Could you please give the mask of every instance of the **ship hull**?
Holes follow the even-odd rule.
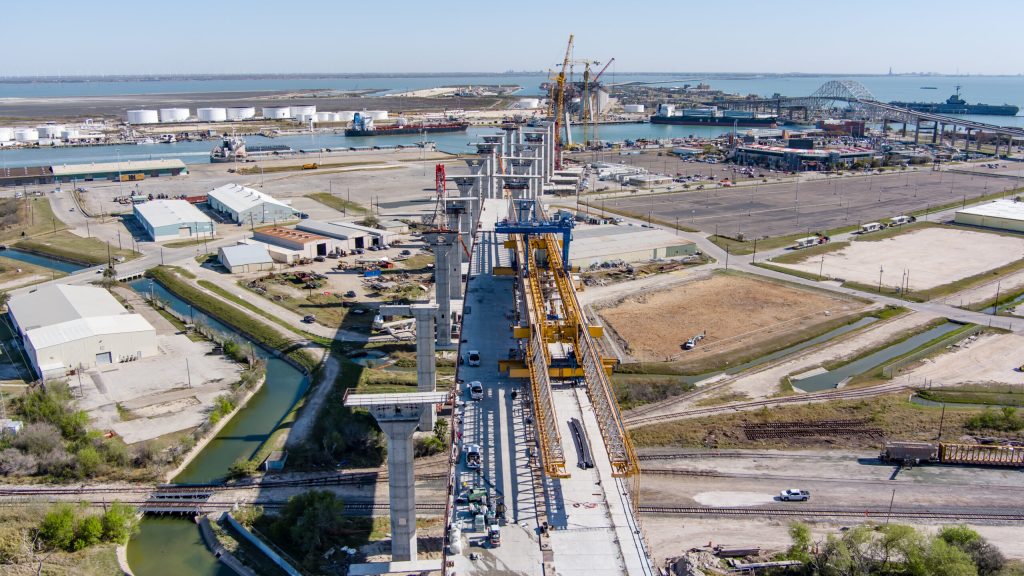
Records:
[[[466,131],[469,126],[469,123],[457,123],[459,124],[441,125],[427,125],[395,127],[382,127],[371,130],[364,130],[353,128],[347,128],[343,134],[347,137],[379,136],[396,135],[403,135],[427,133],[440,133],[461,132]]]
[[[975,104],[952,105],[943,103],[899,102],[891,102],[890,105],[906,108],[914,111],[939,114],[966,115],[983,115],[1006,116],[1015,116],[1019,111],[1018,106],[1008,105],[997,105]]]
[[[777,118],[741,118],[719,117],[691,116],[665,116],[655,115],[650,117],[651,124],[663,124],[697,126],[710,126],[775,128],[777,125]]]

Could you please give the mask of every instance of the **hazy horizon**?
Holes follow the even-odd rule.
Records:
[[[574,58],[606,62],[615,57],[609,73],[729,74],[884,75],[888,72],[983,76],[1016,76],[1024,72],[1017,50],[1018,23],[1024,20],[1024,2],[990,0],[973,4],[969,11],[953,0],[861,1],[855,4],[793,0],[774,2],[735,0],[728,5],[647,0],[629,3],[593,0],[581,4],[521,0],[499,11],[466,0],[426,3],[391,0],[355,5],[318,0],[292,5],[256,0],[243,6],[186,0],[156,4],[117,0],[95,3],[66,0],[44,0],[35,3],[17,2],[6,6],[5,45],[18,55],[0,60],[0,78],[248,74],[346,74],[449,74],[499,74],[508,70],[545,71],[560,64],[570,32],[576,35]]]

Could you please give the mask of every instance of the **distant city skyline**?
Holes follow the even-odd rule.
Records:
[[[561,3],[526,0],[500,5],[456,0],[429,2],[387,0],[356,5],[318,0],[292,4],[254,0],[243,5],[189,0],[158,4],[111,0],[97,3],[62,0],[43,0],[32,3],[18,2],[5,6],[5,46],[9,55],[0,61],[0,76],[80,76],[202,74],[431,73],[541,71],[558,66],[570,32],[576,35],[574,58],[606,62],[615,56],[611,72],[826,74],[924,74],[1016,75],[1024,73],[1024,64],[1015,41],[1024,15],[1024,3],[1002,0],[973,3],[970,10],[951,0],[862,1],[855,3],[827,3],[798,0],[779,1],[735,0],[727,4],[658,1]]]

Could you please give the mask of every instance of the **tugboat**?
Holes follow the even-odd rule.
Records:
[[[220,163],[233,162],[237,160],[244,160],[247,156],[247,152],[244,139],[232,136],[225,136],[219,146],[214,147],[210,154],[210,159],[212,163]]]
[[[1019,106],[1008,104],[999,105],[981,104],[968,104],[960,95],[961,86],[957,85],[955,94],[950,96],[944,103],[907,102],[892,101],[890,104],[916,111],[943,114],[966,114],[981,115],[1014,116],[1019,112]]]

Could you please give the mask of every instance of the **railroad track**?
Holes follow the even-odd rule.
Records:
[[[771,458],[792,460],[793,459],[800,459],[817,460],[834,458],[832,456],[808,454],[759,453],[747,452],[729,452],[706,451],[702,452],[682,452],[639,455],[637,460],[644,461],[650,461],[684,459],[719,458],[741,458],[746,459],[759,458]]]
[[[796,506],[789,508],[758,508],[754,507],[742,508],[680,507],[652,505],[640,505],[639,512],[643,514],[655,514],[705,516],[734,516],[784,517],[853,518],[859,519],[876,518],[888,518],[906,520],[948,520],[975,521],[979,520],[1024,523],[1024,511],[1001,512],[981,511],[958,512],[954,511],[922,510],[894,510],[890,513],[887,509],[812,509]]]
[[[747,479],[761,481],[780,481],[869,485],[892,486],[892,481],[887,479],[856,478],[838,477],[812,477],[796,475],[790,476],[784,475],[769,475],[757,473],[725,472],[717,470],[674,469],[656,468],[641,468],[641,474],[651,476],[675,476],[697,478],[716,478]],[[967,490],[975,490],[980,489],[993,491],[1008,491],[1015,492],[1020,490],[1020,485],[990,484],[981,484],[966,482],[945,482],[941,485],[945,488],[962,487]]]
[[[11,486],[0,488],[0,496],[79,495],[114,493],[149,494],[181,494],[275,488],[374,484],[388,482],[388,474],[383,473],[360,473],[335,476],[287,480],[266,480],[258,482],[229,484],[192,484],[147,486],[59,487],[23,488]],[[431,480],[448,478],[448,472],[417,474],[416,480]]]
[[[892,383],[865,388],[846,390],[835,390],[762,400],[735,403],[705,408],[698,408],[672,413],[627,420],[626,424],[627,428],[634,428],[645,425],[686,418],[701,416],[707,416],[781,405],[819,402],[823,401],[865,398],[900,391],[908,388],[903,384]]]
[[[121,503],[138,508],[142,511],[157,509],[169,509],[184,512],[191,510],[202,512],[234,509],[236,502],[207,502],[136,500],[128,500]],[[386,502],[353,501],[345,499],[345,510],[372,511],[385,511],[390,510],[390,505]],[[417,510],[426,512],[445,511],[445,504],[440,502],[419,502],[415,504]],[[280,508],[286,505],[286,501],[257,501],[244,503],[260,506],[266,508]],[[99,506],[111,503],[110,499],[86,499],[81,502]],[[29,502],[0,501],[0,506],[19,506],[25,504],[44,502],[36,500]],[[62,502],[53,499],[52,503]]]

